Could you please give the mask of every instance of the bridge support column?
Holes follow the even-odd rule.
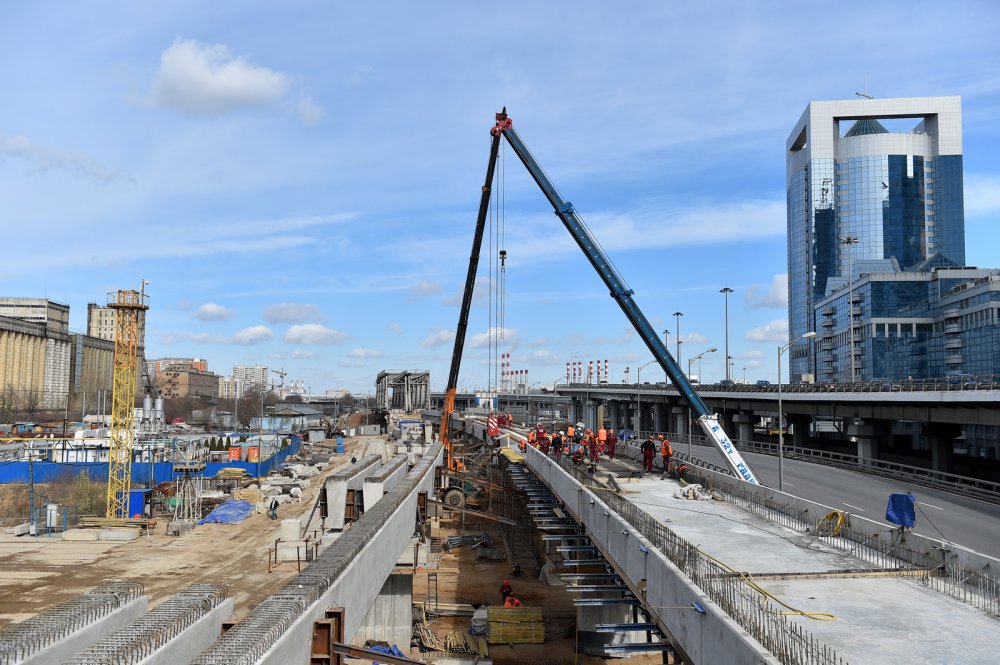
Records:
[[[412,628],[413,574],[390,574],[354,637],[355,643],[363,643],[368,640],[383,641],[393,644],[405,644],[410,639]]]
[[[865,460],[878,460],[880,447],[884,443],[888,443],[889,429],[884,421],[856,419],[847,429],[847,433],[857,444],[857,455],[863,464]]]
[[[572,397],[570,401],[569,408],[569,421],[574,424],[580,420],[580,402],[576,397]]]
[[[655,430],[660,433],[669,431],[668,420],[667,414],[668,413],[666,404],[658,403],[654,405]]]
[[[809,447],[809,437],[812,420],[811,416],[807,415],[791,415],[786,417],[787,423],[791,426],[792,442],[792,446],[796,448],[805,448]]]
[[[927,423],[924,430],[932,453],[932,470],[951,473],[953,469],[954,442],[955,438],[961,435],[961,428],[958,424],[935,423]]]
[[[597,430],[597,403],[588,399],[585,404],[584,417],[585,426],[595,431]]]
[[[719,413],[720,418],[719,419],[720,424],[725,432],[731,436],[735,434],[736,430],[734,419],[736,413],[726,410]]]
[[[602,607],[589,606],[577,608],[577,625],[579,640],[580,652],[587,655],[598,656],[604,655],[604,646],[612,644],[625,644],[645,641],[645,633],[631,632],[609,633],[595,631],[598,624],[619,624],[637,622],[636,618],[632,616],[632,608],[626,605],[609,605]],[[580,598],[595,598],[607,595],[602,593],[581,593]]]
[[[618,400],[612,400],[608,402],[608,416],[610,423],[610,427],[616,430],[620,429],[620,417],[621,405]]]
[[[752,413],[740,412],[733,415],[733,421],[735,428],[735,435],[737,440],[753,442],[753,424],[754,418]]]
[[[674,427],[673,431],[684,436],[688,434],[688,408],[683,406],[676,406],[671,408],[671,412],[674,423]]]

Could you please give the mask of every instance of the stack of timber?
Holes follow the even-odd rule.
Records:
[[[542,609],[531,607],[501,608],[490,607],[488,611],[489,631],[489,643],[494,644],[502,643],[507,644],[534,644],[545,643],[545,627]]]
[[[482,637],[469,635],[463,631],[453,631],[446,636],[445,642],[446,650],[452,653],[461,653],[476,654],[483,659],[488,655],[488,648],[486,640]]]

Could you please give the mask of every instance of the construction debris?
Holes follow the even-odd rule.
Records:
[[[444,651],[444,646],[434,633],[430,630],[426,623],[420,622],[414,624],[413,635],[419,644],[424,650],[433,651]]]
[[[488,611],[489,627],[489,644],[501,643],[508,644],[539,644],[545,642],[545,624],[542,609],[533,607],[498,608],[490,607]]]

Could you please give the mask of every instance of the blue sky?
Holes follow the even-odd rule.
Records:
[[[648,318],[674,342],[674,311],[681,311],[682,361],[715,345],[701,368],[707,380],[723,375],[723,298],[718,289],[730,286],[730,343],[736,377],[775,379],[775,346],[786,339],[784,140],[809,100],[852,98],[868,75],[869,92],[879,97],[959,95],[963,98],[968,262],[983,267],[999,266],[1000,118],[1000,7],[994,3],[842,3],[837,6],[767,2],[330,3],[326,2],[7,3],[0,4],[0,194],[4,248],[0,269],[0,295],[49,298],[72,305],[72,328],[85,329],[85,304],[149,279],[148,357],[199,355],[223,375],[236,363],[262,362],[313,389],[373,390],[374,376],[383,368],[429,368],[435,390],[445,384],[494,113],[506,104],[520,134],[566,198],[574,203],[621,270]],[[500,347],[535,382],[550,383],[563,375],[566,360],[609,359],[614,381],[652,359],[509,149],[503,186],[506,328]],[[473,311],[460,386],[484,387],[490,374],[489,244],[484,244],[479,298]]]

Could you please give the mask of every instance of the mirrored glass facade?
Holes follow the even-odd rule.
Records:
[[[811,102],[788,138],[786,171],[788,239],[789,339],[816,330],[816,340],[793,347],[790,360],[791,380],[851,380],[841,369],[832,372],[828,355],[820,361],[819,346],[832,344],[831,338],[823,339],[821,325],[831,326],[845,338],[843,352],[846,359],[850,333],[849,316],[860,317],[865,302],[854,302],[851,316],[845,306],[832,322],[818,311],[817,304],[835,291],[856,282],[861,274],[873,271],[927,270],[923,263],[938,257],[951,266],[965,264],[960,101],[957,97]],[[887,337],[879,343],[884,370],[896,376],[905,364],[908,341],[931,333],[929,329],[913,326],[906,337]],[[868,303],[883,301],[905,309],[914,293],[909,288],[868,294]],[[872,349],[876,341],[855,337],[855,354]],[[848,236],[856,239],[855,245],[842,242]]]

